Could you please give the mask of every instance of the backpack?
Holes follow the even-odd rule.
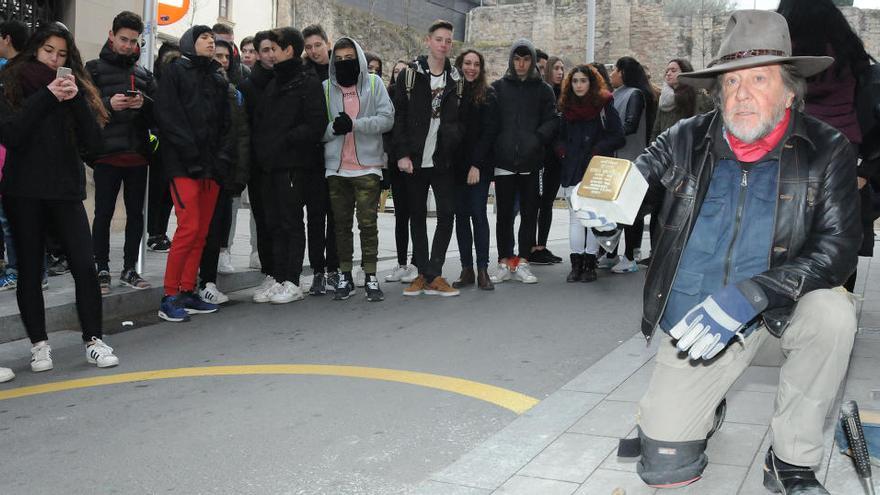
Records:
[[[410,100],[412,90],[414,86],[416,78],[416,71],[409,66],[404,69],[405,75],[405,88],[407,96],[407,100]],[[463,94],[464,84],[464,78],[460,76],[456,83],[456,93],[460,101]]]
[[[860,156],[865,160],[871,160],[880,157],[880,64],[876,63],[868,65],[860,74],[857,81],[855,102],[858,121],[863,137],[859,152]]]

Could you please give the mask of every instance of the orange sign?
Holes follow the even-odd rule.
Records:
[[[188,13],[190,6],[190,0],[160,0],[158,3],[158,25],[170,25],[180,20]]]

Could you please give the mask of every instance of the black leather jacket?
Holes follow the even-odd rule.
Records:
[[[792,114],[793,126],[781,151],[773,246],[768,254],[770,269],[750,279],[766,293],[769,304],[761,316],[769,331],[778,336],[788,325],[793,307],[800,297],[813,290],[841,286],[856,268],[858,251],[861,241],[855,156],[846,138],[835,129],[796,110]],[[657,193],[665,199],[659,214],[660,230],[645,285],[642,330],[647,339],[651,338],[662,316],[680,259],[705,195],[717,159],[713,155],[713,143],[722,119],[717,110],[681,121],[659,136],[634,163],[649,183],[648,198]]]

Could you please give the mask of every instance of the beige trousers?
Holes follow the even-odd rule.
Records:
[[[781,368],[774,413],[771,422],[771,439],[775,454],[783,461],[800,466],[815,466],[821,462],[823,447],[823,426],[847,368],[857,326],[855,304],[850,294],[839,288],[812,291],[801,298],[794,310],[791,323],[781,338],[781,346],[786,359]],[[639,403],[639,424],[644,434],[655,440],[675,442],[705,439],[712,426],[716,407],[768,338],[775,338],[762,326],[742,342],[734,342],[711,362],[691,361],[685,353],[678,352],[669,335],[663,334],[648,390]]]

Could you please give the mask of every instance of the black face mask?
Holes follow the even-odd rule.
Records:
[[[356,84],[360,71],[359,62],[357,59],[336,61],[335,60],[334,65],[336,73],[336,79],[340,86],[349,87]]]

